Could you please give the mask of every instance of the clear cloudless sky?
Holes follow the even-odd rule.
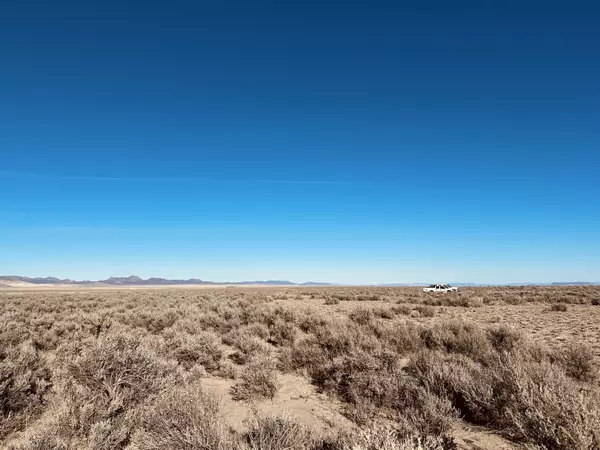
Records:
[[[465,1],[199,1],[53,1],[9,0],[0,2],[0,274],[91,279],[128,275],[217,280],[289,279],[349,283],[444,281],[491,282],[600,281],[600,6],[599,2]]]

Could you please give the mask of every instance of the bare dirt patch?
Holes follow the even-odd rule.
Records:
[[[210,377],[203,380],[203,384],[220,399],[222,413],[230,426],[240,432],[247,430],[247,421],[253,417],[253,410],[263,415],[271,415],[286,413],[295,418],[304,425],[319,431],[324,431],[331,428],[339,427],[352,428],[352,423],[340,413],[340,402],[324,394],[317,393],[315,387],[304,377],[292,374],[281,374],[280,379],[280,388],[272,400],[263,400],[248,402],[240,402],[232,399],[231,389],[236,381],[226,379]]]

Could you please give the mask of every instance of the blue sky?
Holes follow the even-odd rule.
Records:
[[[381,2],[172,1],[168,2],[46,1],[1,2],[0,8],[0,273],[94,279],[128,274],[217,280],[280,279],[365,283],[436,281],[515,282],[529,281],[600,280],[600,7],[590,2]]]

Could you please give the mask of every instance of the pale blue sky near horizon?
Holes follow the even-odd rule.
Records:
[[[142,277],[195,278],[217,281],[272,279],[361,283],[461,281],[482,283],[600,281],[600,5],[589,2],[417,2],[142,1],[25,1],[0,3],[0,274],[95,279],[134,274]]]

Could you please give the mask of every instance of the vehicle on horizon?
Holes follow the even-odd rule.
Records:
[[[423,292],[454,292],[459,291],[457,287],[450,286],[449,284],[432,284],[434,285],[430,285],[427,287],[423,288]]]

